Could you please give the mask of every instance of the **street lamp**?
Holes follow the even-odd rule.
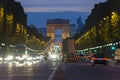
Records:
[[[112,12],[112,15],[116,13],[114,12]]]

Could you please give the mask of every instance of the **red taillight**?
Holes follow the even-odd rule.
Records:
[[[110,60],[107,58],[103,58],[103,60]]]
[[[99,60],[97,58],[93,57],[92,56],[92,60]]]

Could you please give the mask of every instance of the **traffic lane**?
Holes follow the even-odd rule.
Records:
[[[60,64],[57,69],[53,77],[52,76],[52,80],[65,80],[65,77],[62,64]]]
[[[49,77],[56,67],[57,63],[56,65],[56,62],[49,62],[43,63],[45,62],[38,62],[40,63],[29,65],[26,64],[24,65],[17,66],[13,63],[4,63],[0,64],[0,80],[48,80]]]
[[[69,64],[63,64],[63,66],[62,66],[64,71],[65,79],[66,80],[120,80],[120,75],[119,77],[120,72],[117,68],[106,66],[100,64],[99,66],[99,64],[95,66],[92,66],[88,63],[81,63],[83,64],[79,63],[81,64],[75,63],[77,64],[71,63]]]

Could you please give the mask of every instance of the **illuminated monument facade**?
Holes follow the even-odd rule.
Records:
[[[65,19],[55,19],[51,20],[47,20],[47,36],[50,36],[53,41],[55,38],[55,31],[56,29],[60,29],[62,34],[62,39],[65,39],[70,37],[70,27],[69,20]]]

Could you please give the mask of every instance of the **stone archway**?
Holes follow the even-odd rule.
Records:
[[[55,30],[57,29],[61,29],[62,33],[62,39],[65,39],[70,37],[70,27],[69,20],[63,19],[55,19],[51,20],[47,20],[47,36],[50,36],[53,41],[55,38]]]

